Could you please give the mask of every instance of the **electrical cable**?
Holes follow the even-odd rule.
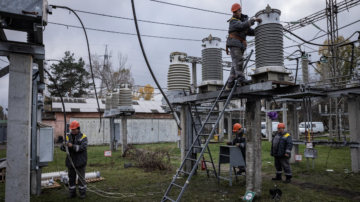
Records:
[[[57,88],[59,95],[60,93],[60,98],[63,106],[64,114],[64,121],[65,125],[64,130],[64,140],[66,144],[66,113],[63,98],[62,100],[61,92],[57,86],[57,85],[54,80],[46,69],[43,70],[49,75],[49,76],[54,83]],[[60,8],[67,9],[71,11],[77,16],[83,27],[87,41],[89,57],[91,69],[92,77],[93,75],[91,62],[91,58],[89,45],[87,36],[86,31],[81,20],[76,13],[71,9],[67,7],[58,6],[50,5],[54,8],[58,7]],[[79,178],[78,179],[84,183],[82,184],[86,184],[83,182],[86,181],[84,176],[81,175],[77,170],[74,164],[73,163],[72,159],[68,150],[68,146],[67,145],[65,146],[68,158],[72,166],[78,175]],[[133,193],[129,196],[124,196],[124,194],[120,193],[113,193],[105,192],[94,187],[97,191],[108,194],[119,194],[123,196],[121,197],[111,197],[103,195],[95,191],[89,189],[90,192],[93,192],[104,197],[113,198],[117,198],[130,197],[134,196]],[[99,110],[100,116],[100,128],[101,126],[101,113],[99,105],[99,101],[98,103]],[[95,90],[96,98],[98,102],[98,100],[96,92],[96,89]],[[94,82],[94,89],[96,87]],[[94,77],[93,76],[93,81],[94,81]]]
[[[308,44],[309,44],[317,46],[327,46],[325,47],[331,46],[335,46],[340,45],[344,42],[348,40],[357,33],[359,33],[360,35],[360,31],[357,31],[355,32],[349,37],[345,40],[342,41],[335,44],[319,44],[313,43],[309,41],[307,41],[298,36],[292,32],[284,28],[283,29],[291,34],[297,38]]]
[[[166,4],[175,6],[187,8],[197,10],[209,12],[214,13],[226,15],[228,15],[228,16],[232,14],[226,13],[225,13],[214,11],[202,9],[193,7],[185,6],[171,3],[155,0],[150,0],[154,2]]]
[[[48,75],[54,84],[57,90],[61,100],[63,109],[64,117],[64,126],[65,124],[64,131],[64,141],[66,144],[66,114],[64,102],[62,97],[61,92],[57,84],[49,72],[44,68],[44,70]],[[105,196],[95,191],[89,189],[88,191],[93,192],[104,197],[115,198],[131,197],[137,195],[133,193],[128,193],[132,195],[128,196],[125,196],[121,193],[115,193],[105,192],[101,190],[97,190],[99,191],[108,194],[119,194],[124,196],[120,197],[113,197]],[[77,170],[74,164],[73,163],[72,159],[70,155],[67,150],[67,155],[70,162],[76,172],[79,177],[78,180],[79,178],[83,183],[84,181],[85,179]],[[67,149],[67,144],[66,147]],[[65,184],[64,186],[66,187]]]
[[[340,30],[354,24],[358,22],[360,22],[360,20],[356,20],[358,21],[355,21],[342,27],[335,30],[336,31]],[[308,41],[313,41],[314,40],[322,37],[327,35],[327,32],[326,34],[319,36],[318,37],[311,40]],[[290,48],[291,47],[295,47],[293,46],[287,46],[289,47],[284,47],[284,49]],[[303,43],[299,45],[305,44]]]
[[[50,79],[51,79],[55,86],[57,90],[62,104],[64,116],[64,142],[66,142],[66,127],[67,129],[66,124],[67,126],[66,119],[66,112],[64,102],[62,97],[61,92],[56,82],[48,71],[44,68],[44,70],[48,75]]]
[[[101,112],[98,98],[96,89],[96,85],[95,83],[93,71],[92,64],[91,54],[90,49],[89,42],[86,30],[82,21],[75,11],[70,8],[69,8],[65,6],[49,5],[52,6],[54,9],[59,8],[66,9],[74,13],[80,22],[82,26],[86,39],[88,52],[90,68],[93,82],[94,87],[95,95],[97,102],[99,112],[100,122],[99,132],[100,132],[102,123]]]
[[[190,41],[194,41],[198,42],[203,40],[191,39],[178,38],[168,37],[157,36],[149,35],[142,35],[140,36],[147,37],[157,38],[168,39],[179,40]],[[90,28],[86,28],[84,29],[95,31],[105,32],[112,33],[127,35],[131,35],[136,36],[137,34],[122,32],[113,31],[107,30],[98,29]],[[82,27],[70,25],[60,23],[48,22],[48,24],[52,24],[64,26],[69,27],[78,28],[82,28]]]
[[[229,31],[224,29],[209,28],[201,27],[191,26],[175,24],[159,22],[150,21],[146,20],[140,20],[138,19],[139,22],[143,22],[156,24],[172,26],[183,27],[187,28],[202,29],[208,30],[225,31]],[[135,19],[124,17],[116,16],[104,14],[91,12],[78,10],[73,10],[75,11],[83,13],[95,15],[107,17],[116,18],[120,19],[129,20],[133,21]]]
[[[327,164],[329,156],[330,153],[333,147],[331,146],[329,151],[328,154],[327,158],[326,159],[326,164],[325,168],[327,168]]]
[[[135,26],[136,28],[138,38],[141,49],[145,60],[148,68],[157,86],[162,94],[168,105],[178,126],[178,127],[181,131],[180,122],[180,121],[177,115],[168,99],[163,91],[154,74],[149,63],[143,46],[137,22],[136,13],[135,9],[134,0],[131,0],[133,13]]]

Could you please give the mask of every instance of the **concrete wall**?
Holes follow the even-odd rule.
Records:
[[[169,142],[174,142],[177,140],[178,130],[176,122],[172,119],[127,119],[127,128],[128,132],[127,139],[128,144],[142,144],[146,143]],[[88,138],[89,145],[101,145],[110,143],[110,120],[107,118],[102,119],[102,127],[99,133],[100,123],[99,118],[70,118],[70,122],[74,120],[79,121],[82,133],[86,135]],[[121,119],[115,119],[115,123],[121,123]],[[120,136],[120,144],[122,143],[122,139]]]
[[[43,120],[42,122],[46,124],[51,125],[54,129],[54,140],[57,141],[59,136],[63,136],[64,134],[64,116],[62,112],[55,112],[54,115],[55,119],[47,120]],[[127,118],[130,119],[172,119],[172,115],[170,114],[158,113],[154,114],[148,113],[139,113]],[[91,112],[85,113],[87,112],[80,112],[82,113],[74,112],[67,112],[66,115],[66,123],[70,123],[71,118],[91,118],[98,119],[99,122],[99,113]],[[53,113],[51,112],[46,112],[49,113]]]

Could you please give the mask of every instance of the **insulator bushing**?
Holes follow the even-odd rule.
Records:
[[[184,53],[176,52],[172,52],[174,53],[171,53],[172,64],[170,66],[168,71],[167,82],[168,91],[181,91],[186,90],[184,91],[189,91],[190,83],[190,71],[189,67],[185,62],[185,57],[188,56]]]
[[[120,90],[118,106],[122,107],[125,106],[132,106],[132,92],[130,88],[130,85],[128,84],[122,84],[120,88]]]
[[[222,56],[222,52],[220,48],[220,45],[221,39],[216,37],[212,37],[211,34],[209,37],[202,40],[204,49],[202,51],[202,85],[209,83],[222,84],[223,82]]]
[[[262,10],[255,14],[256,18],[261,18],[262,20],[255,29],[255,45],[256,53],[255,57],[256,67],[255,73],[259,73],[269,71],[274,71],[285,72],[284,64],[283,39],[283,27],[280,23],[280,16],[281,12],[277,9],[272,9],[268,6],[265,10]]]

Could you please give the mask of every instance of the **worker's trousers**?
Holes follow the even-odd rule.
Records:
[[[277,175],[281,175],[283,171],[281,170],[284,170],[286,176],[292,176],[292,173],[290,163],[290,158],[284,157],[274,157],[275,159],[275,163],[276,173]]]
[[[78,172],[80,176],[78,176],[78,180],[79,190],[80,195],[81,195],[85,194],[87,185],[86,184],[85,178],[86,166],[81,166],[83,167],[76,167],[76,169]],[[76,178],[77,174],[74,168],[72,167],[70,168],[68,168],[69,186],[69,190],[70,194],[75,194],[76,192]]]
[[[245,77],[243,71],[244,58],[243,57],[243,51],[238,47],[229,47],[232,61],[232,66],[231,68],[227,86],[228,88],[232,88],[236,79],[245,79]]]

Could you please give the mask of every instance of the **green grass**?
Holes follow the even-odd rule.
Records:
[[[180,149],[178,149],[176,143],[159,143],[157,144],[136,145],[135,147],[148,150],[165,149],[170,151],[171,161],[174,171],[169,174],[162,172],[150,172],[146,173],[142,170],[135,167],[124,169],[124,163],[131,162],[121,157],[121,152],[113,152],[112,157],[104,157],[104,151],[109,150],[109,146],[88,146],[88,161],[87,172],[94,171],[99,171],[106,180],[87,185],[90,189],[94,186],[103,191],[107,191],[108,188],[119,188],[113,193],[136,193],[134,197],[118,199],[108,198],[103,197],[87,191],[87,198],[83,201],[95,201],[99,202],[104,201],[159,201],[170,183],[174,174],[180,163]],[[334,173],[325,171],[326,167],[326,159],[331,147],[317,146],[318,152],[318,159],[315,159],[315,169],[306,169],[306,159],[296,165],[292,165],[293,174],[295,180],[333,187],[360,193],[360,175],[356,174],[345,175],[343,168],[351,169],[350,152],[349,148],[332,149],[329,156],[327,166],[329,168],[334,169]],[[183,197],[183,201],[241,201],[239,197],[243,195],[246,190],[244,178],[240,178],[239,181],[233,181],[233,186],[230,187],[228,181],[222,180],[218,184],[214,177],[208,178],[204,172],[199,170],[197,175],[193,177]],[[355,201],[357,200],[332,195],[315,189],[305,189],[294,183],[287,185],[282,183],[278,183],[279,188],[283,191],[282,201]],[[275,172],[273,163],[273,159],[270,155],[270,143],[262,141],[262,166],[263,176],[262,197],[254,201],[272,201],[268,192],[270,188],[273,188],[274,184],[269,178],[273,176]],[[68,191],[63,184],[61,189],[43,189],[41,196],[32,196],[30,201],[63,201],[67,200]],[[66,154],[55,147],[54,161],[49,163],[49,167],[44,168],[42,172],[51,172],[59,170],[66,170],[65,163]],[[219,144],[210,144],[211,152],[216,165],[219,157]],[[4,199],[5,195],[5,183],[0,183],[0,199]],[[0,150],[0,158],[6,157],[6,150]],[[300,153],[304,152],[304,147],[302,144],[299,149]],[[70,201],[80,201],[80,199],[74,199]],[[185,179],[181,179],[178,181],[185,181]]]

